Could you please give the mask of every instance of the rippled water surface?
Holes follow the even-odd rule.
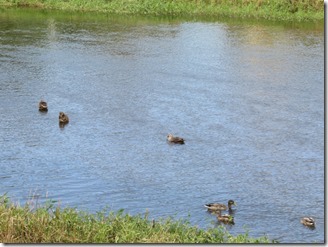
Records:
[[[224,20],[216,21],[103,16],[94,14],[86,15],[7,10],[0,11],[0,170],[0,194],[7,192],[13,201],[24,203],[32,196],[41,201],[49,199],[59,200],[61,207],[70,206],[91,212],[99,211],[107,207],[113,210],[123,209],[130,214],[143,214],[148,210],[151,218],[173,217],[189,219],[192,224],[204,228],[218,226],[215,217],[206,212],[203,204],[216,201],[225,203],[230,199],[236,200],[235,225],[227,227],[232,234],[244,233],[247,228],[251,237],[267,236],[284,243],[324,242],[324,38],[323,25],[308,26]],[[165,140],[169,132],[186,138],[186,145],[170,145]],[[318,226],[312,231],[299,223],[302,216],[313,216]],[[67,112],[71,122],[63,128],[58,127],[58,111]],[[49,103],[48,113],[40,113],[37,106],[41,97]]]

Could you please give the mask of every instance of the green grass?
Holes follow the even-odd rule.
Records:
[[[121,14],[127,14],[173,16],[189,16],[227,17],[250,18],[290,21],[324,21],[324,1],[320,0],[0,0],[0,6],[5,7],[29,7],[47,9],[52,9],[74,11],[91,11]]]
[[[48,201],[43,205],[39,205],[28,203],[23,207],[13,204],[5,194],[0,199],[0,242],[3,243],[268,243],[272,242],[267,237],[253,238],[249,237],[247,233],[233,236],[226,231],[223,227],[219,227],[203,230],[191,225],[186,221],[178,220],[173,220],[172,218],[162,219],[156,221],[148,219],[148,213],[133,216],[125,214],[123,210],[117,212],[105,211],[95,214],[91,214],[84,212],[80,212],[75,209],[70,208],[60,209],[60,207],[55,205],[55,201]]]

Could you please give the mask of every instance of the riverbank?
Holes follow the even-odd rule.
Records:
[[[172,0],[95,0],[91,1],[73,0],[0,0],[0,7],[4,8],[11,7],[23,7],[72,11],[92,11],[105,13],[150,15],[159,16],[174,16],[199,17],[203,16],[214,17],[225,17],[248,18],[289,21],[324,21],[324,2],[319,0],[291,0],[293,1],[279,0],[274,1],[266,0]]]
[[[53,201],[49,201],[41,206],[34,203],[28,203],[23,207],[13,204],[5,195],[0,198],[0,242],[3,243],[268,243],[272,242],[267,237],[255,238],[248,237],[248,233],[233,236],[224,229],[219,227],[206,230],[203,230],[191,225],[187,222],[175,221],[170,218],[156,221],[147,219],[149,214],[132,216],[121,211],[115,212],[100,212],[95,215],[84,212],[80,212],[75,209],[70,208],[60,209],[60,207],[55,205]]]

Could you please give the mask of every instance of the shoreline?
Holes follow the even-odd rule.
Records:
[[[144,214],[132,215],[125,213],[123,209],[116,212],[112,211],[103,210],[95,214],[91,214],[85,211],[80,211],[75,208],[59,208],[58,201],[52,200],[48,200],[42,204],[38,203],[37,199],[32,199],[23,206],[13,203],[8,196],[5,194],[0,197],[0,242],[22,244],[34,243],[53,244],[57,243],[76,244],[88,243],[97,244],[113,244],[122,243],[126,244],[137,243],[152,243],[150,244],[160,243],[164,244],[185,243],[191,244],[198,243],[212,244],[229,243],[278,243],[277,241],[271,240],[265,235],[261,237],[251,237],[248,232],[234,236],[222,227],[215,227],[204,230],[192,225],[186,220],[175,220],[172,218],[149,219],[149,211]]]
[[[234,1],[222,0],[137,0],[95,0],[91,2],[78,0],[0,0],[0,8],[32,8],[44,10],[56,10],[80,12],[93,12],[113,14],[119,14],[155,16],[190,17],[235,18],[264,20],[294,22],[324,22],[324,2],[315,0],[304,2],[294,0],[293,3],[283,0],[277,0],[273,3],[268,0],[238,0]]]

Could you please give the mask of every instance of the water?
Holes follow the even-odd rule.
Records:
[[[233,198],[238,204],[235,213],[235,225],[226,227],[233,234],[245,233],[248,228],[250,237],[266,236],[284,243],[324,242],[324,39],[323,25],[308,26],[225,20],[215,21],[77,14],[35,11],[1,10],[0,15],[0,114],[1,120],[0,137],[0,194],[8,193],[12,200],[23,204],[33,197],[41,202],[50,199],[58,200],[61,207],[69,206],[95,213],[106,208],[113,210],[123,209],[130,214],[143,214],[147,211],[155,219],[171,216],[177,219],[187,219],[194,225],[205,228],[218,226],[215,217],[207,213],[203,204],[216,201],[224,203]],[[169,132],[185,138],[186,145],[169,145],[165,140]],[[302,216],[312,216],[318,225],[311,231],[299,223]],[[58,127],[58,111],[67,112],[71,122],[63,128]],[[48,113],[39,113],[37,106],[41,97],[48,102]]]

